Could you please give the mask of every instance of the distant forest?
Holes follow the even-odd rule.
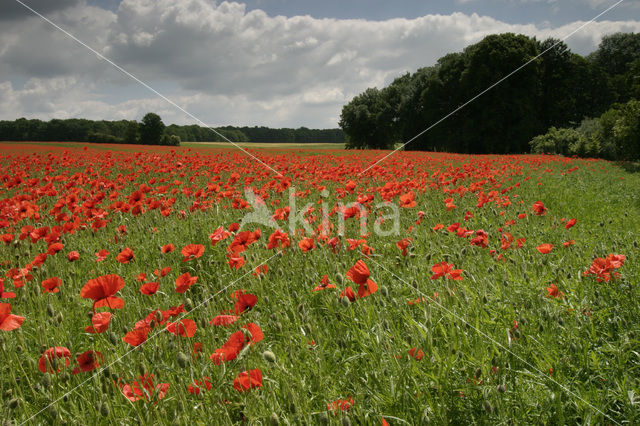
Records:
[[[68,141],[114,143],[144,143],[144,138],[139,138],[144,124],[131,120],[109,121],[102,120],[96,121],[84,119],[53,119],[49,121],[44,121],[37,119],[22,118],[12,121],[0,121],[0,141]],[[294,129],[290,128],[246,127],[227,126],[215,129],[233,142],[281,142],[304,143],[316,142],[331,143],[340,143],[345,141],[345,135],[341,129],[309,129],[305,127]],[[161,124],[165,137],[177,136],[181,141],[204,142],[224,141],[225,140],[209,128],[196,125],[185,125],[181,126],[173,124],[165,127]]]
[[[436,64],[398,77],[388,87],[367,89],[343,107],[339,124],[347,135],[347,148],[390,149],[397,143],[413,140],[407,149],[467,153],[521,153],[544,150],[571,155],[591,155],[614,159],[638,157],[630,153],[640,147],[640,119],[635,99],[640,100],[640,34],[618,33],[603,37],[598,49],[585,57],[572,52],[565,43],[555,39],[539,40],[523,35],[508,33],[489,36],[457,53],[449,53],[438,60]],[[553,133],[532,143],[532,139],[549,131]],[[580,129],[559,133],[558,128]],[[416,137],[431,125],[430,130]]]

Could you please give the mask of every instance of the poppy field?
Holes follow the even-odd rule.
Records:
[[[639,281],[640,175],[611,162],[544,155],[482,156],[401,151],[369,169],[384,153],[373,151],[311,150],[251,150],[251,156],[230,148],[174,148],[70,144],[4,144],[0,145],[0,284],[1,416],[5,424],[447,424],[633,424],[640,421],[640,338]]]

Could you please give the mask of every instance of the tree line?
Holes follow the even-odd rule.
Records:
[[[596,51],[585,57],[571,52],[565,43],[553,38],[542,41],[523,35],[508,33],[489,36],[457,53],[450,53],[439,59],[435,65],[402,75],[385,88],[368,88],[343,107],[339,124],[346,134],[348,147],[388,149],[400,142],[407,142],[433,124],[430,130],[415,138],[407,148],[414,150],[429,150],[468,153],[523,153],[529,151],[531,138],[544,134],[551,128],[572,128],[578,126],[588,117],[599,117],[615,105],[621,105],[635,98],[640,99],[640,34],[620,33],[604,36]],[[500,81],[491,90],[483,91]]]
[[[297,128],[239,127],[228,126],[212,129],[196,125],[165,125],[156,113],[147,113],[140,123],[134,120],[108,121],[104,120],[96,121],[84,119],[53,119],[48,121],[22,118],[11,121],[0,121],[0,140],[7,141],[65,141],[166,145],[178,145],[181,141],[204,142],[220,142],[225,140],[222,136],[234,142],[281,142],[304,143],[315,142],[342,143],[346,140],[342,129],[311,129],[304,127]]]

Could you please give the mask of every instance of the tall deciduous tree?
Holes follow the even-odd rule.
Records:
[[[161,138],[164,132],[165,126],[161,119],[159,115],[150,112],[145,115],[142,120],[140,127],[140,140],[142,144],[155,145],[159,145],[161,142]]]

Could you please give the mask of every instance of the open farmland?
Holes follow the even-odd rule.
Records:
[[[352,423],[357,424],[484,423],[611,424],[640,422],[640,339],[639,282],[640,176],[611,162],[550,156],[482,156],[401,152],[360,174],[385,154],[377,151],[251,150],[253,154],[281,176],[238,150],[214,147],[154,148],[66,144],[0,144],[0,327],[2,416],[8,423],[185,424],[281,424]]]

